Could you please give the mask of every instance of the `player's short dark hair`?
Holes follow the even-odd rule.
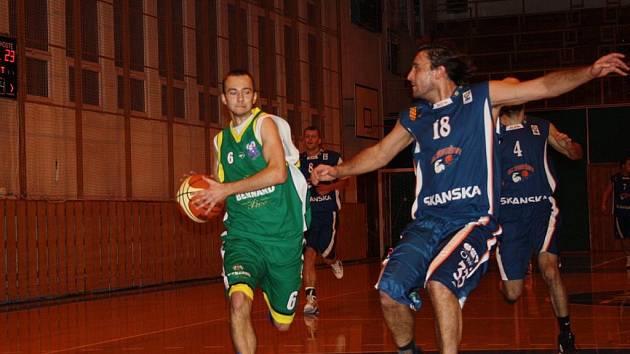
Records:
[[[251,79],[254,90],[255,92],[255,81],[251,73],[248,71],[244,69],[233,69],[228,72],[224,77],[222,81],[222,90],[225,95],[226,84],[225,86],[226,81],[229,77],[236,76],[247,76]]]
[[[466,83],[472,76],[475,69],[469,57],[456,51],[448,45],[444,44],[433,43],[423,45],[418,48],[417,53],[425,51],[431,63],[432,70],[443,65],[449,78],[458,85]]]
[[[630,155],[626,155],[620,160],[619,165],[622,166],[628,161],[630,160]]]
[[[307,130],[316,131],[319,133],[317,134],[321,136],[321,131],[319,127],[312,125],[311,126],[307,126],[304,130],[305,133]]]

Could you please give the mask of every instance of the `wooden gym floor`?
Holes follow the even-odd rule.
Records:
[[[190,284],[90,299],[77,299],[25,307],[2,307],[0,314],[0,353],[231,353],[227,308],[221,281],[201,284]],[[306,318],[301,314],[303,295],[293,326],[289,332],[280,333],[269,324],[267,312],[260,293],[256,293],[253,318],[259,345],[258,353],[392,353],[395,349],[381,316],[377,292],[373,288],[379,269],[379,262],[346,264],[344,280],[336,280],[328,268],[318,269],[320,315],[316,318]],[[572,323],[580,353],[630,353],[630,271],[626,271],[624,255],[616,253],[594,255],[582,254],[564,255],[563,260],[563,279],[570,295]],[[524,296],[514,306],[505,302],[498,290],[499,275],[493,260],[493,265],[464,307],[464,332],[461,350],[468,353],[554,353],[557,325],[551,309],[545,285],[538,273],[527,277]],[[416,315],[416,341],[426,353],[436,350],[430,301],[426,301],[424,306]]]

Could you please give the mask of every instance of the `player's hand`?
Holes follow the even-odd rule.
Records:
[[[571,148],[573,143],[571,138],[566,134],[559,132],[558,132],[555,137],[558,144],[562,147],[568,150],[569,149]]]
[[[311,183],[316,186],[318,185],[320,181],[331,181],[337,178],[337,167],[321,164],[316,166],[311,173]]]
[[[207,210],[208,214],[214,206],[218,203],[223,201],[227,196],[224,185],[214,180],[212,176],[208,177],[204,176],[203,180],[208,183],[209,187],[197,192],[192,196],[191,201],[199,208],[204,208]]]
[[[623,76],[627,76],[628,72],[630,69],[626,63],[622,59],[626,57],[620,53],[611,53],[600,58],[594,63],[590,66],[590,74],[595,78],[603,77],[611,73],[616,73]]]

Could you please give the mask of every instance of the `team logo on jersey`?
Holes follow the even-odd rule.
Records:
[[[467,104],[473,101],[473,98],[471,90],[468,90],[463,93],[463,103],[466,104]]]
[[[532,124],[531,126],[531,130],[534,136],[535,135],[540,135],[540,133],[538,125],[536,125]]]
[[[237,264],[232,267],[232,271],[226,274],[227,277],[232,276],[238,276],[251,277],[251,273],[248,272],[244,270],[243,266],[239,264]]]
[[[511,176],[511,178],[514,183],[518,183],[530,177],[535,171],[534,167],[528,164],[520,164],[508,169],[507,174]]]
[[[523,125],[519,123],[520,124],[516,124],[508,125],[506,127],[506,131],[510,131],[519,129],[523,128]]]
[[[257,145],[255,141],[252,140],[252,141],[248,143],[246,147],[247,149],[247,155],[252,159],[254,159],[260,156],[260,152]]]
[[[457,271],[453,273],[453,279],[452,284],[458,288],[460,288],[464,286],[466,279],[470,278],[474,273],[480,260],[478,253],[469,243],[465,243],[460,251],[460,255],[461,259],[458,263]]]
[[[438,174],[444,171],[448,167],[454,163],[461,154],[461,148],[450,146],[449,147],[438,150],[434,156],[432,157],[431,162],[433,165],[435,173]]]
[[[417,108],[415,107],[410,107],[409,112],[409,117],[411,121],[415,121],[417,117]]]

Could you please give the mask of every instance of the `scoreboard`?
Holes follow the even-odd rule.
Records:
[[[17,72],[17,63],[16,59],[17,49],[17,44],[16,39],[0,36],[0,97],[11,98],[17,98],[17,83],[18,79]]]

